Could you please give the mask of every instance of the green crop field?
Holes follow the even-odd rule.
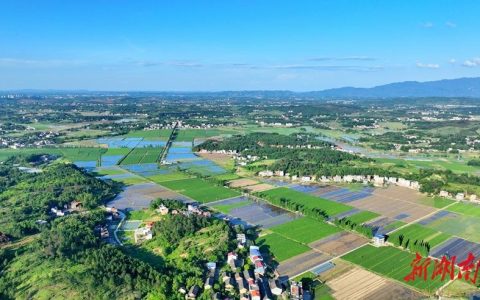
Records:
[[[153,163],[157,162],[163,149],[164,148],[158,147],[147,147],[143,148],[135,148],[122,160],[120,164],[123,165],[134,164],[149,163]]]
[[[200,202],[205,203],[211,202],[223,199],[235,197],[240,195],[240,193],[234,190],[229,189],[221,186],[217,186],[211,183],[201,179],[197,178],[193,178],[189,179],[168,181],[161,183],[161,185],[176,191],[191,198]]]
[[[70,148],[64,147],[66,148],[40,148],[8,149],[4,149],[0,150],[0,161],[3,161],[9,157],[13,155],[20,155],[43,154],[49,154],[61,156],[68,160],[72,161],[95,161],[99,160],[101,155],[107,150],[103,148],[75,147]]]
[[[184,173],[178,172],[171,172],[173,173],[161,174],[155,175],[147,177],[148,179],[157,183],[162,183],[168,181],[179,180],[186,179],[190,178],[190,176]]]
[[[128,154],[131,149],[127,148],[108,148],[106,152],[102,155],[109,156],[120,155],[124,155]]]
[[[161,129],[157,130],[142,130],[129,132],[125,137],[142,137],[147,140],[167,140],[171,134],[172,130],[170,129]]]
[[[269,251],[273,254],[276,261],[280,262],[310,250],[310,248],[304,245],[284,237],[281,235],[274,233],[258,238],[257,243],[259,245],[262,252],[266,253]]]
[[[426,226],[433,229],[452,235],[458,236],[471,241],[476,242],[480,239],[480,218],[468,215],[453,213],[426,225]]]
[[[229,214],[231,210],[238,208],[243,207],[252,203],[251,201],[245,200],[246,201],[237,202],[230,204],[216,204],[212,206],[215,209],[225,214]]]
[[[274,200],[278,201],[282,198],[284,198],[303,205],[308,208],[320,208],[324,210],[329,216],[333,216],[338,214],[353,209],[350,206],[307,194],[293,190],[288,188],[280,187],[281,188],[272,189],[267,191],[256,193],[267,200]]]
[[[128,173],[124,170],[117,167],[113,167],[115,168],[97,168],[96,171],[97,174],[102,176],[109,175],[117,175],[124,174]]]
[[[459,213],[461,214],[480,218],[480,205],[465,203],[459,202],[446,209],[449,211]]]
[[[381,215],[378,214],[373,212],[367,211],[362,211],[356,214],[346,217],[350,220],[355,223],[360,224],[373,219]]]
[[[323,222],[317,221],[307,217],[303,217],[271,228],[269,229],[276,233],[299,242],[307,244],[312,242],[323,238],[338,232],[343,231],[339,228]]]
[[[228,130],[210,129],[181,129],[180,131],[179,129],[176,139],[176,141],[192,141],[196,138],[205,138],[222,135],[227,134],[234,134],[237,132]]]
[[[433,207],[438,208],[442,208],[456,201],[448,199],[441,197],[435,196],[433,197],[426,197],[422,198],[417,202],[424,205]]]
[[[398,239],[398,238],[402,233],[406,239],[410,239],[411,243],[415,240],[421,240],[429,242],[430,246],[433,247],[440,244],[450,238],[450,235],[446,234],[430,228],[417,224],[412,224],[397,231],[393,233],[389,236],[389,241],[395,243]]]
[[[428,269],[429,273],[428,280],[424,282],[423,278],[407,282],[403,279],[411,272],[411,264],[416,255],[393,247],[380,247],[378,248],[371,245],[367,245],[358,249],[343,256],[342,259],[346,260],[363,267],[367,269],[409,285],[425,292],[432,294],[446,282],[442,282],[438,276],[435,280],[430,279],[434,265],[432,262]]]
[[[222,174],[213,176],[215,178],[219,180],[224,180],[228,181],[240,178],[240,176],[236,174],[230,173],[224,173],[226,174]]]
[[[401,221],[395,221],[383,227],[386,230],[393,230],[402,226],[406,224],[407,223],[405,223]]]

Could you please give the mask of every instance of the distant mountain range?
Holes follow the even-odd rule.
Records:
[[[344,87],[317,91],[301,92],[294,92],[286,90],[259,90],[204,92],[200,91],[196,92],[178,91],[115,91],[61,90],[30,90],[0,91],[0,95],[10,93],[18,93],[26,95],[81,95],[85,96],[92,95],[117,95],[137,97],[147,96],[180,97],[194,97],[200,99],[209,99],[213,97],[238,99],[245,98],[268,99],[343,99],[380,98],[392,98],[403,97],[407,98],[426,97],[457,97],[480,98],[480,77],[472,78],[447,79],[443,80],[423,82],[409,81],[394,83],[367,88]]]
[[[336,98],[340,97],[363,98],[380,98],[403,97],[480,97],[480,77],[476,78],[464,78],[424,82],[410,81],[394,83],[368,88],[361,88],[347,87],[323,90],[323,91],[304,93],[312,96],[323,97],[331,97]]]

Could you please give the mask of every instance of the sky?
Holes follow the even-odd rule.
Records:
[[[456,0],[404,0],[392,1],[354,0],[275,1],[265,0],[240,1],[232,0],[163,1],[85,0],[80,1],[24,0],[0,0],[0,90],[29,89],[75,89],[129,91],[137,90],[154,91],[281,90],[308,91],[346,86],[369,87],[392,82],[415,80],[420,81],[480,76],[480,17],[480,1]]]

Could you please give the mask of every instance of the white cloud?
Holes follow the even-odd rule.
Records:
[[[440,65],[438,64],[429,63],[425,64],[426,63],[417,62],[416,65],[419,68],[436,69],[440,68]]]
[[[431,22],[425,22],[420,25],[425,28],[430,28],[434,27],[434,24]]]
[[[474,58],[468,60],[465,60],[463,64],[462,65],[466,67],[475,67],[480,66],[480,58],[478,57]]]
[[[444,24],[448,27],[453,28],[457,27],[458,26],[454,23],[450,21],[448,21]]]
[[[347,56],[343,57],[316,57],[308,59],[308,61],[372,61],[376,60],[375,58],[367,56]]]
[[[455,64],[457,62],[456,59],[453,58],[449,60],[450,65],[451,64]]]

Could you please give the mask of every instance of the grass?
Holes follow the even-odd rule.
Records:
[[[317,221],[307,217],[303,217],[271,228],[269,229],[276,233],[299,242],[307,244],[331,235],[336,233],[342,231],[341,229],[328,224],[323,222]]]
[[[223,204],[213,205],[212,207],[217,210],[225,214],[229,214],[231,210],[238,208],[243,207],[252,203],[249,201],[240,201],[242,202],[238,202],[230,204]]]
[[[402,234],[412,242],[415,240],[423,240],[428,242],[432,248],[447,240],[451,236],[449,235],[430,228],[417,224],[412,224],[397,231],[393,233],[389,236],[389,241],[397,241],[399,236]]]
[[[160,184],[167,181],[180,180],[186,179],[190,178],[190,176],[184,173],[180,172],[174,172],[172,173],[164,174],[160,174],[147,177],[150,180]]]
[[[480,205],[465,203],[459,202],[455,204],[446,209],[452,212],[458,213],[469,216],[476,217],[480,218]]]
[[[304,205],[307,208],[320,208],[324,210],[329,216],[333,216],[353,209],[350,206],[310,195],[287,188],[283,187],[278,188],[265,191],[257,194],[262,196],[267,200],[272,200],[278,202],[282,197],[296,203]]]
[[[146,147],[144,148],[135,148],[121,161],[120,165],[136,164],[149,163],[153,163],[157,162],[159,158],[163,148],[159,147]]]
[[[362,211],[356,214],[346,217],[350,220],[355,223],[360,224],[380,216],[379,214],[373,212],[367,211]]]
[[[371,245],[366,245],[358,249],[343,256],[342,258],[353,263],[361,266],[367,269],[377,273],[396,280],[425,292],[432,294],[446,282],[440,281],[440,276],[433,280],[430,279],[426,281],[422,279],[418,279],[414,281],[405,281],[404,277],[410,273],[412,268],[411,264],[416,255],[393,247],[380,247],[378,248]],[[428,268],[429,277],[432,273],[434,265],[432,262]]]
[[[261,237],[257,240],[257,244],[261,246],[260,248],[262,252],[267,253],[270,251],[273,255],[276,261],[280,262],[303,253],[308,251],[311,249],[304,245],[294,241],[286,238],[276,233],[272,233]]]
[[[146,221],[152,219],[153,219],[156,214],[156,212],[152,210],[149,210],[145,209],[143,210],[132,210],[127,212],[126,215],[128,220],[137,220]]]
[[[436,208],[442,208],[456,201],[448,199],[441,197],[436,196],[434,197],[425,197],[419,200],[418,203]]]
[[[217,186],[211,183],[201,179],[197,178],[192,178],[190,179],[179,180],[169,181],[163,182],[161,185],[176,191],[193,199],[203,203],[206,203],[215,201],[234,197],[240,195],[240,193],[236,191],[220,186]]]

